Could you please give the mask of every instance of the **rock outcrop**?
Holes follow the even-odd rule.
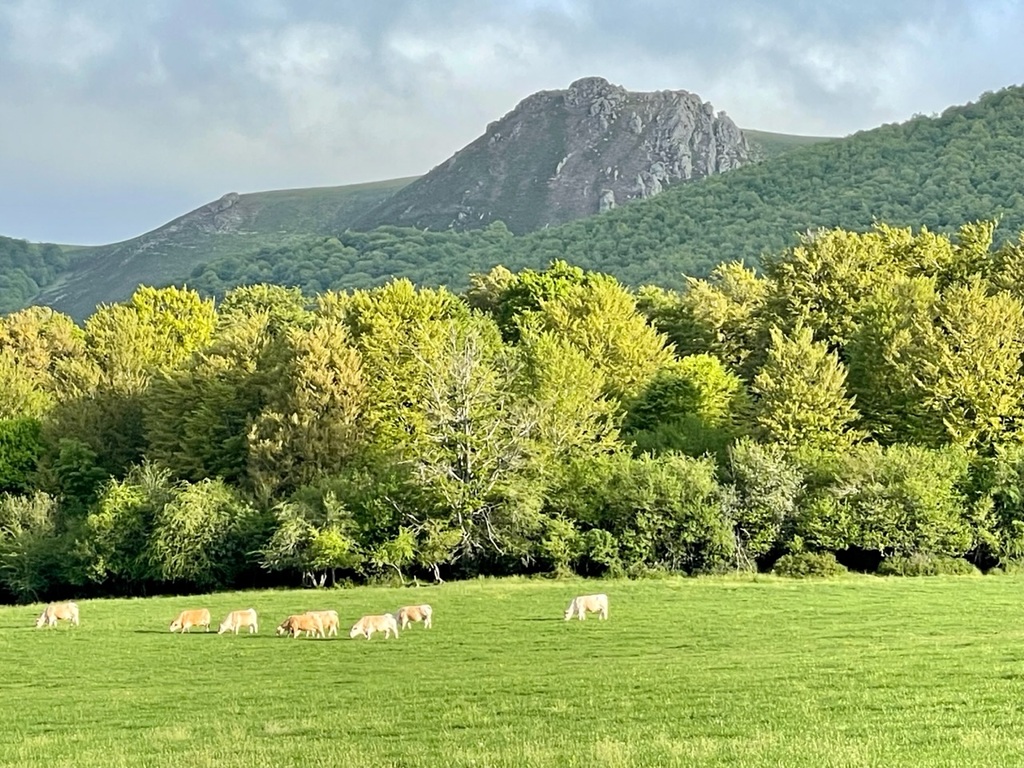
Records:
[[[514,232],[521,233],[595,214],[634,200],[654,196],[670,185],[729,171],[749,161],[751,152],[743,135],[730,118],[694,94],[681,90],[642,93],[630,92],[597,76],[574,81],[567,90],[537,92],[520,103],[511,113],[489,125],[483,135],[427,174],[357,220],[355,228],[367,229],[387,224],[433,229],[478,228],[500,219]]]

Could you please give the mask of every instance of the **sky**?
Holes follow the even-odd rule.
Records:
[[[573,0],[0,0],[0,235],[44,242],[96,244],[120,241],[147,231],[229,192],[338,185],[423,174],[484,132],[486,126],[537,90],[563,89],[580,77],[599,76],[633,91],[683,89],[700,95],[744,128],[811,135],[842,136],[975,100],[985,92],[1024,82],[1024,0]]]

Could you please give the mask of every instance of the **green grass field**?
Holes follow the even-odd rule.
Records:
[[[1024,764],[1024,633],[1020,605],[1024,579],[1015,577],[892,579],[865,577],[829,582],[711,579],[606,582],[485,580],[416,589],[363,588],[340,591],[273,591],[186,598],[80,601],[82,626],[35,630],[39,606],[0,608],[0,764],[63,766],[621,766],[1007,766]],[[389,611],[412,601],[434,605],[435,628],[412,627],[397,640],[349,640],[347,630],[362,613]],[[179,609],[210,607],[216,625],[231,608],[255,607],[262,615],[259,635],[169,634],[166,628]],[[342,617],[340,639],[277,638],[273,629],[289,612],[334,607]],[[564,622],[561,613],[574,593],[607,591],[611,619]]]

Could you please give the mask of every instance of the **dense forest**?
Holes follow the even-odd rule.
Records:
[[[686,275],[705,276],[722,261],[737,260],[754,267],[764,255],[796,244],[796,233],[832,226],[866,232],[877,219],[898,226],[927,226],[930,230],[953,234],[961,222],[989,218],[1000,220],[1000,232],[1015,233],[1024,228],[1024,195],[1016,181],[1024,175],[1024,88],[1014,87],[983,96],[977,103],[951,108],[938,117],[919,116],[901,124],[887,125],[843,139],[800,147],[765,161],[691,184],[677,185],[654,197],[601,214],[518,237],[500,237],[504,227],[476,240],[468,235],[389,228],[372,233],[348,232],[282,248],[265,249],[247,258],[215,260],[195,268],[187,282],[206,296],[221,296],[232,287],[264,281],[299,287],[308,292],[374,287],[401,275],[423,286],[447,285],[454,290],[465,289],[471,271],[484,271],[499,263],[513,270],[541,268],[554,259],[564,259],[583,268],[608,273],[631,287],[650,283],[682,289]]]
[[[954,236],[878,225],[867,233],[821,229],[765,259],[762,274],[732,261],[678,290],[649,286],[632,291],[613,277],[556,260],[543,270],[497,268],[473,275],[463,295],[395,280],[374,289],[304,295],[297,289],[262,284],[234,289],[216,303],[192,290],[141,288],[126,303],[101,306],[81,327],[50,309],[34,307],[0,317],[0,586],[7,598],[210,589],[286,582],[316,584],[382,579],[450,579],[482,574],[559,573],[647,575],[772,568],[781,573],[832,573],[848,566],[890,574],[1019,567],[1024,549],[1024,239],[994,247],[992,222],[963,224]]]
[[[68,266],[68,259],[60,247],[53,244],[35,244],[20,240],[0,236],[0,313],[10,312],[25,306],[36,296],[41,286],[50,284],[60,272]]]

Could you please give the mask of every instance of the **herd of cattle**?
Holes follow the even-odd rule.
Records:
[[[414,623],[423,622],[425,629],[432,626],[432,607],[427,604],[403,606],[395,613],[362,616],[351,628],[349,638],[362,636],[369,640],[375,632],[382,632],[385,638],[398,637],[399,627],[404,630]],[[337,636],[340,617],[334,609],[289,615],[277,628],[277,635],[291,634],[293,639],[304,633],[308,637],[320,637]],[[608,619],[608,597],[604,594],[575,596],[563,615],[566,621],[574,616],[583,621],[587,613],[598,613],[601,619]],[[59,620],[64,620],[75,626],[79,625],[79,608],[73,601],[48,604],[36,621],[36,628],[56,626]],[[229,632],[236,634],[244,627],[251,633],[258,633],[258,616],[255,608],[231,611],[219,625],[218,634]],[[189,632],[192,627],[202,627],[208,632],[211,625],[211,615],[208,609],[183,610],[170,624],[170,632]]]

